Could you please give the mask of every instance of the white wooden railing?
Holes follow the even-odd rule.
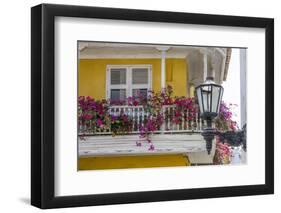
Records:
[[[213,155],[208,155],[206,151],[206,144],[201,134],[200,134],[205,124],[196,114],[194,119],[190,121],[186,119],[182,119],[178,125],[171,121],[174,118],[175,106],[171,105],[167,105],[162,108],[162,114],[164,118],[164,122],[158,130],[154,132],[151,138],[154,146],[154,150],[150,150],[150,145],[145,138],[141,138],[139,135],[139,129],[140,127],[149,115],[145,110],[143,106],[111,106],[109,109],[109,114],[117,116],[121,114],[121,113],[129,116],[132,121],[132,131],[125,135],[119,135],[112,137],[112,133],[110,127],[107,129],[97,129],[88,126],[89,132],[84,126],[80,126],[80,130],[79,134],[84,137],[78,137],[79,145],[79,157],[108,156],[124,156],[128,155],[133,156],[139,155],[168,154],[188,154],[189,158],[192,163],[212,163]],[[136,141],[141,142],[142,146],[136,146]],[[185,118],[188,112],[182,112],[182,116]]]
[[[162,107],[162,112],[164,120],[162,127],[153,133],[159,133],[163,134],[172,133],[181,133],[185,132],[194,133],[200,133],[203,128],[205,124],[199,117],[197,113],[193,120],[181,119],[181,123],[175,124],[172,120],[174,117],[175,109],[175,105],[167,105]],[[109,109],[109,114],[117,116],[121,114],[121,113],[129,116],[132,120],[132,131],[130,131],[130,134],[134,134],[139,133],[139,129],[141,125],[142,125],[149,114],[145,110],[143,106],[129,106],[125,105],[123,106],[111,106]],[[110,127],[106,129],[105,128],[101,129],[100,128],[96,129],[91,127],[91,125],[87,127],[83,125],[80,125],[79,130],[79,134],[88,135],[104,135],[111,134],[111,130]],[[182,112],[182,117],[185,118],[187,117],[189,112],[185,111],[186,112]]]

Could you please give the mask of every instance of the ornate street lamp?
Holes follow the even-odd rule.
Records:
[[[203,129],[202,135],[204,138],[206,142],[206,148],[209,155],[212,148],[212,142],[214,138],[216,132],[214,128],[212,126],[212,122],[213,120],[219,113],[220,106],[223,93],[223,87],[217,84],[215,84],[214,79],[213,77],[207,77],[205,82],[202,84],[196,87],[196,93],[198,101],[200,111],[200,115],[202,119],[205,119],[207,123],[207,127]]]

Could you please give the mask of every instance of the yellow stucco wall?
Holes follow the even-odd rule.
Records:
[[[111,169],[115,169],[138,168],[143,168],[160,167],[183,166],[190,166],[190,162],[187,156],[179,154],[175,154],[171,155],[155,155],[133,156],[127,156],[105,157],[98,157],[80,158],[78,164],[78,170],[90,170]]]
[[[161,59],[81,59],[79,63],[78,80],[79,78],[78,85],[79,83],[78,96],[90,96],[96,99],[101,99],[106,98],[106,65],[124,65],[143,64],[147,64],[152,65],[152,89],[155,91],[159,91],[161,87]],[[175,96],[185,96],[187,95],[186,91],[188,79],[187,78],[187,64],[186,59],[172,59],[168,58],[166,61],[166,85],[168,84],[173,87]]]
[[[152,65],[152,89],[158,92],[161,88],[161,59],[82,59],[79,61],[78,80],[78,96],[90,96],[96,99],[102,99],[106,98],[106,65],[128,65],[141,64]],[[191,165],[187,157],[180,155],[153,155],[118,157],[103,157],[81,158],[78,161],[78,166],[79,170],[106,169],[135,168],[155,167],[172,166],[186,166]],[[187,96],[187,84],[188,68],[186,59],[172,59],[168,58],[166,61],[166,85],[170,85],[173,87],[175,96]]]

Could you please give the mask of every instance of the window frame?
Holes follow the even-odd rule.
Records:
[[[135,64],[131,65],[124,64],[120,65],[107,65],[106,68],[106,91],[105,93],[106,99],[110,99],[110,94],[111,89],[126,89],[126,98],[133,96],[133,89],[147,89],[148,91],[152,89],[152,65],[148,64]],[[148,83],[146,84],[134,84],[132,83],[133,79],[132,77],[133,73],[133,69],[137,69],[135,68],[143,68],[148,69]],[[112,85],[111,84],[111,70],[114,69],[118,69],[125,69],[126,71],[126,84]]]

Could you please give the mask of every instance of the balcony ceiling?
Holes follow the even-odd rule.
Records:
[[[157,50],[164,46],[160,45],[147,45],[127,44],[105,43],[81,42],[79,43],[80,57],[82,59],[105,58],[161,58],[161,51]],[[186,58],[188,54],[194,51],[200,51],[201,47],[185,46],[166,46],[170,49],[166,52],[166,57],[171,58]]]
[[[168,49],[166,52],[166,58],[189,58],[189,64],[195,68],[190,67],[191,74],[190,79],[201,79],[197,83],[202,81],[203,77],[201,76],[203,72],[202,68],[203,67],[199,64],[203,62],[203,53],[209,55],[213,64],[216,74],[216,82],[220,83],[226,80],[227,76],[229,61],[230,61],[231,49],[229,48],[225,48],[189,46],[167,46],[161,45],[139,44],[113,43],[97,42],[79,42],[79,58],[82,59],[114,58],[161,58],[161,49]],[[195,76],[200,74],[200,76]]]

